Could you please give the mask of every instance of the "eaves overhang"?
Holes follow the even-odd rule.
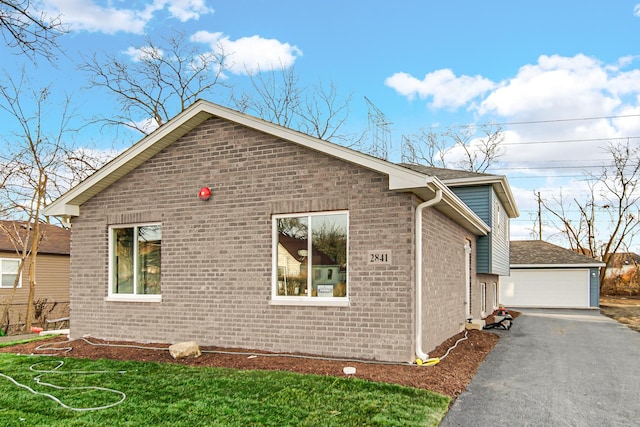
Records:
[[[538,269],[542,268],[551,269],[557,269],[580,268],[600,268],[605,266],[605,263],[584,263],[580,264],[511,264],[510,267],[512,269]]]
[[[504,207],[509,218],[515,218],[519,216],[519,212],[517,205],[506,176],[500,175],[485,175],[487,176],[447,179],[442,181],[448,186],[453,187],[472,186],[491,185]]]
[[[389,191],[412,192],[425,201],[432,197],[438,187],[443,191],[443,200],[434,207],[476,235],[485,235],[490,231],[490,227],[472,211],[449,189],[447,184],[434,177],[407,168],[330,142],[325,141],[207,101],[199,100],[112,160],[86,179],[59,197],[45,209],[45,214],[50,216],[71,217],[80,215],[80,207],[89,200],[210,118],[217,117],[263,132],[308,148],[386,175],[389,180]]]

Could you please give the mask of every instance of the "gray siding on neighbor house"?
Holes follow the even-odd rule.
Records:
[[[599,280],[600,268],[590,268],[590,307],[599,307],[599,296],[600,294],[599,289],[600,283],[599,285]]]
[[[79,217],[73,219],[71,274],[71,334],[74,339],[87,334],[106,339],[152,342],[196,341],[202,345],[311,353],[324,355],[409,362],[414,356],[414,211],[420,200],[413,194],[389,191],[387,176],[222,119],[212,118],[181,138],[81,206]],[[350,305],[346,307],[312,306],[286,306],[270,304],[272,281],[272,217],[277,214],[349,210],[348,292]],[[424,351],[429,351],[445,339],[460,331],[464,320],[464,240],[473,236],[433,208],[425,210],[425,305]],[[162,303],[107,301],[109,258],[108,235],[109,225],[160,222],[162,227]],[[368,264],[368,251],[389,250],[392,262],[383,266]],[[206,203],[198,199],[198,188],[211,186],[212,196]]]

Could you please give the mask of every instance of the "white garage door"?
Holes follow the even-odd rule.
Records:
[[[586,308],[590,306],[589,297],[589,269],[543,270],[511,270],[510,276],[501,277],[500,286],[500,301],[506,308],[519,306],[538,307],[575,307]]]

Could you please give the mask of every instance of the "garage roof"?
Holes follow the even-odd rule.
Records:
[[[606,265],[603,262],[547,242],[539,240],[510,241],[510,262],[511,268],[556,267],[602,267]]]

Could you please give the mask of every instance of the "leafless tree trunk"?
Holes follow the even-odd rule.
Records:
[[[283,68],[268,72],[260,72],[250,75],[251,83],[251,91],[246,91],[238,95],[232,95],[232,104],[239,110],[279,125],[297,130],[317,138],[338,143],[347,146],[355,146],[361,143],[364,135],[356,133],[349,133],[342,131],[350,113],[349,105],[351,100],[350,95],[345,98],[339,97],[337,89],[333,83],[327,86],[320,82],[310,88],[301,86],[299,78],[294,68]]]
[[[498,159],[504,155],[504,150],[501,145],[504,140],[504,134],[500,125],[467,126],[460,128],[450,128],[443,132],[439,133],[432,130],[422,130],[415,134],[403,137],[402,148],[402,161],[407,163],[422,164],[435,167],[450,168],[455,168],[475,172],[484,172],[494,164]]]
[[[0,155],[0,182],[4,183],[0,190],[0,203],[4,215],[26,222],[26,235],[32,236],[21,240],[23,247],[18,252],[23,254],[22,261],[29,260],[29,270],[28,274],[29,290],[27,305],[26,328],[30,328],[33,315],[33,300],[37,285],[37,277],[36,270],[38,249],[41,238],[39,227],[41,221],[49,222],[42,212],[48,201],[53,199],[72,185],[74,177],[85,176],[87,172],[83,170],[71,170],[78,165],[69,157],[77,151],[66,140],[69,133],[74,132],[70,128],[70,122],[73,116],[69,111],[69,100],[62,104],[50,100],[50,87],[34,91],[23,76],[17,82],[8,74],[5,79],[6,85],[0,86],[0,108],[7,112],[18,129],[11,140],[5,141],[5,146]],[[49,132],[45,119],[52,120],[56,115],[60,115],[57,127]],[[87,169],[88,161],[81,166]]]
[[[213,94],[217,87],[227,87],[220,78],[224,68],[225,56],[200,52],[194,44],[190,44],[183,33],[175,33],[156,43],[148,37],[144,45],[134,48],[129,55],[95,54],[90,58],[86,58],[80,67],[90,75],[90,87],[104,89],[113,94],[120,106],[120,114],[108,118],[103,117],[96,119],[103,123],[114,125],[123,125],[147,135],[200,98]]]
[[[630,141],[618,144],[610,144],[605,148],[612,161],[612,166],[604,167],[599,175],[587,175],[589,195],[584,199],[573,198],[570,202],[560,194],[560,196],[543,202],[544,209],[554,218],[554,225],[564,236],[572,249],[601,260],[608,265],[601,269],[600,286],[603,290],[607,270],[610,266],[611,256],[623,248],[631,246],[640,229],[640,206],[640,188],[637,183],[640,178],[640,147],[632,145]],[[571,213],[575,208],[577,216]]]

